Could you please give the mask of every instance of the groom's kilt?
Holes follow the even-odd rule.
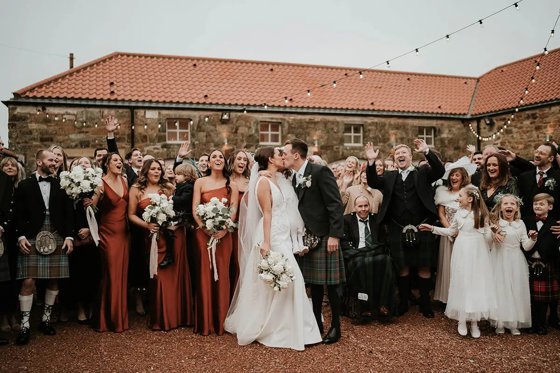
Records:
[[[336,252],[330,253],[327,250],[328,237],[324,236],[321,240],[318,246],[303,256],[296,256],[306,284],[325,285],[333,285],[345,283],[345,273],[344,262],[340,245]]]
[[[418,242],[416,246],[412,247],[406,247],[402,242],[402,226],[394,222],[390,222],[388,225],[389,234],[390,254],[395,265],[399,271],[406,267],[431,267],[435,264],[436,250],[435,252],[436,243],[434,235],[430,232],[417,231],[417,236]]]
[[[54,228],[50,224],[50,220],[48,215],[46,215],[44,223],[40,231],[52,231],[56,240],[57,249],[51,255],[43,255],[37,252],[35,245],[35,237],[32,238],[26,237],[31,244],[30,255],[19,253],[18,260],[18,270],[17,279],[25,279],[29,278],[40,279],[46,279],[69,278],[68,255],[62,252],[62,247],[64,240],[57,232],[53,232]]]

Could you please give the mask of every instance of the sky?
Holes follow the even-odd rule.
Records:
[[[388,0],[152,0],[0,0],[0,100],[4,101],[13,97],[13,92],[68,69],[68,53],[74,52],[76,66],[116,51],[284,62],[363,68],[370,68],[455,31],[512,4],[516,0]],[[512,7],[476,25],[421,50],[419,55],[411,54],[391,62],[391,70],[472,76],[477,77],[498,66],[542,52],[560,9],[559,0],[519,0],[517,11]],[[7,126],[8,118],[7,108],[2,104],[0,108],[0,137],[8,142]],[[549,44],[549,50],[560,47],[560,30]]]

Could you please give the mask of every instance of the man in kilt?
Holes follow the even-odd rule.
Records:
[[[441,178],[445,172],[444,165],[423,140],[415,139],[416,152],[423,153],[429,164],[417,168],[412,165],[412,150],[408,145],[400,144],[394,148],[394,159],[397,170],[387,171],[381,176],[376,175],[375,161],[379,154],[379,150],[369,143],[365,147],[368,164],[366,171],[368,185],[372,188],[381,190],[383,194],[383,201],[377,217],[379,223],[387,226],[388,230],[391,256],[399,272],[398,283],[399,298],[398,315],[402,315],[408,311],[408,302],[410,290],[409,275],[409,267],[418,267],[420,298],[420,310],[425,317],[434,318],[430,303],[431,275],[431,268],[433,264],[435,240],[431,233],[417,231],[417,225],[424,223],[432,224],[438,219],[431,184]]]
[[[42,319],[39,329],[46,335],[55,335],[56,332],[51,323],[51,313],[58,291],[58,278],[69,278],[68,255],[73,251],[73,242],[72,235],[74,214],[71,200],[61,188],[59,182],[54,175],[56,162],[54,153],[47,150],[40,150],[36,155],[37,168],[35,173],[21,182],[16,190],[14,198],[15,204],[15,227],[18,237],[18,244],[20,252],[18,259],[18,272],[17,279],[23,279],[19,297],[22,318],[20,331],[15,344],[23,345],[28,343],[30,336],[30,324],[29,320],[33,299],[33,292],[36,279],[48,279]]]
[[[285,167],[294,170],[292,182],[299,200],[298,208],[304,222],[306,230],[318,238],[318,245],[298,260],[306,283],[311,288],[313,311],[322,335],[324,331],[321,316],[321,310],[325,284],[327,287],[329,303],[331,310],[331,326],[322,343],[328,344],[337,342],[340,338],[341,332],[340,327],[341,297],[339,293],[340,287],[345,281],[344,263],[339,241],[344,234],[343,209],[340,194],[334,175],[328,167],[308,162],[307,158],[308,148],[307,144],[298,138],[287,141],[284,148],[285,154]]]
[[[554,198],[547,193],[539,193],[533,197],[533,207],[534,215],[523,217],[529,234],[538,231],[537,241],[531,250],[525,253],[529,265],[531,300],[532,331],[540,335],[547,334],[546,316],[549,308],[551,317],[549,318],[551,326],[558,328],[557,322],[554,318],[557,314],[557,303],[560,296],[559,276],[558,269],[560,258],[558,241],[551,229],[555,221],[551,213],[554,205]]]

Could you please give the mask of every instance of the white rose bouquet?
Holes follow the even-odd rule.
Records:
[[[210,201],[204,204],[199,204],[196,208],[195,213],[199,216],[203,223],[205,229],[211,233],[215,233],[225,229],[231,232],[236,228],[236,224],[231,217],[233,212],[231,208],[226,205],[229,201],[225,198],[219,199],[216,197],[212,197]],[[219,239],[212,237],[209,240],[207,249],[211,268],[213,268],[214,276],[214,281],[218,281],[218,276],[215,258],[215,253]]]
[[[292,267],[289,263],[287,258],[281,253],[270,251],[266,256],[267,257],[262,258],[260,262],[257,266],[258,273],[260,279],[273,288],[274,291],[280,291],[288,287],[288,286],[295,278]]]
[[[102,171],[100,168],[84,168],[80,166],[76,166],[70,171],[63,171],[60,175],[60,185],[71,199],[77,200],[86,197],[91,197],[97,187],[101,183]]]
[[[172,225],[175,214],[173,207],[173,201],[172,197],[168,197],[164,194],[156,194],[155,193],[146,195],[150,198],[150,203],[144,210],[142,214],[142,218],[145,222],[159,225],[161,227],[166,227]],[[158,251],[157,240],[159,236],[158,234],[153,234],[151,243],[149,263],[149,267],[150,279],[157,275],[158,261]]]
[[[77,201],[86,197],[91,197],[94,193],[97,187],[102,181],[102,170],[99,168],[84,168],[80,166],[76,166],[70,171],[63,171],[60,175],[60,186],[70,198],[77,202]],[[97,246],[99,242],[98,225],[95,217],[96,207],[92,205],[86,208],[86,217],[91,236]]]

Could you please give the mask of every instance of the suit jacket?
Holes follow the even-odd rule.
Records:
[[[424,165],[418,168],[407,177],[413,177],[413,179],[416,191],[425,208],[433,215],[437,216],[433,190],[431,184],[439,179],[444,175],[445,171],[444,165],[434,153],[430,151],[426,156],[429,165]],[[372,188],[381,190],[383,194],[383,201],[377,218],[378,222],[382,222],[389,216],[387,214],[391,204],[394,190],[397,179],[400,175],[398,170],[392,171],[386,171],[382,176],[378,176],[376,172],[375,165],[370,166],[369,163],[366,170],[368,185]]]
[[[35,173],[31,176],[20,182],[14,196],[15,204],[15,226],[18,237],[24,236],[28,239],[35,238],[43,224],[45,218],[46,210],[40,188]],[[53,177],[50,190],[49,207],[50,221],[60,235],[64,238],[73,236],[74,222],[74,213],[72,201],[60,187],[59,181]]]
[[[124,165],[125,173],[127,180],[128,186],[129,188],[133,185],[136,180],[138,176],[131,166],[125,163]],[[116,152],[114,153],[119,153],[119,152],[115,137],[111,139],[107,138],[107,144],[108,152],[111,153]]]
[[[541,228],[538,232],[538,237],[536,242],[532,249],[524,254],[529,260],[535,251],[538,251],[542,261],[550,264],[557,265],[560,256],[558,247],[559,247],[558,239],[553,234],[550,229],[552,225],[555,225],[555,219],[549,215]],[[527,229],[527,231],[533,230],[537,230],[536,220],[534,215],[523,218]]]
[[[0,227],[1,225],[6,232],[11,221],[12,211],[12,199],[14,190],[13,186],[13,182],[12,178],[0,170]]]
[[[560,170],[552,168],[548,170],[547,175],[541,187],[537,187],[537,171],[535,166],[532,170],[523,173],[519,175],[517,183],[520,197],[522,198],[523,204],[521,208],[522,216],[529,216],[533,215],[532,202],[533,204],[533,198],[536,194],[543,193],[547,193],[554,197],[554,207],[551,213],[557,217],[560,212]],[[554,180],[554,186],[546,186],[547,180]]]
[[[304,172],[304,178],[311,177],[311,185],[308,187],[304,185],[296,186],[295,179],[295,174],[292,181],[299,200],[298,208],[306,227],[315,235],[322,237],[326,236],[342,238],[344,233],[343,220],[343,207],[338,187],[334,176],[332,172],[328,167],[315,164],[308,162]]]

